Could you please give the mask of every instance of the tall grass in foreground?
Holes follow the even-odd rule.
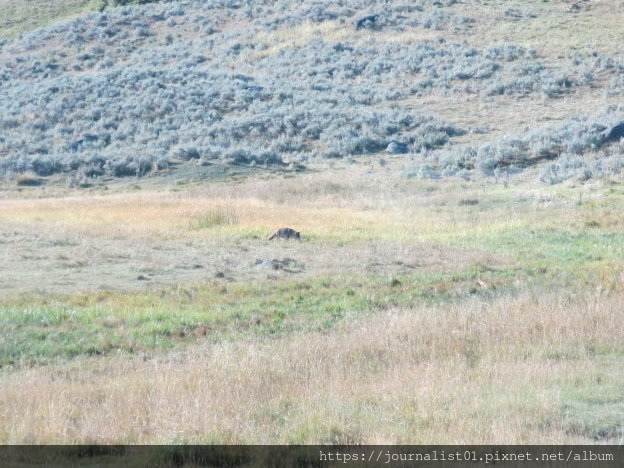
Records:
[[[234,209],[230,207],[208,207],[207,209],[200,213],[193,215],[189,223],[189,227],[194,230],[207,229],[220,226],[235,225],[238,223],[238,217]]]
[[[26,370],[0,377],[0,443],[164,443],[168,442],[221,443],[572,443],[603,441],[620,444],[624,439],[624,377],[621,364],[624,353],[624,294],[587,292],[564,299],[555,295],[523,295],[491,301],[476,298],[460,304],[399,309],[358,320],[349,320],[329,331],[293,334],[276,340],[207,344],[145,360],[118,357],[77,360],[67,364]]]

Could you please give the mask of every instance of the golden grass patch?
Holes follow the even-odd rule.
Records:
[[[299,25],[288,28],[283,28],[273,32],[265,32],[259,33],[256,37],[256,42],[260,44],[264,44],[264,48],[251,54],[250,58],[255,59],[272,55],[277,53],[284,48],[293,47],[299,47],[306,44],[316,36],[326,41],[336,42],[351,36],[350,31],[338,21],[331,20],[318,23],[311,21],[307,21]]]
[[[581,187],[577,190],[520,182],[509,188],[486,181],[466,182],[454,180],[435,181],[434,191],[429,181],[403,178],[398,168],[376,176],[365,176],[358,167],[331,172],[304,174],[294,178],[251,179],[234,185],[220,184],[211,187],[177,192],[149,192],[55,198],[0,200],[0,218],[4,224],[34,231],[69,231],[95,237],[123,238],[152,237],[173,238],[202,236],[231,238],[250,234],[269,233],[279,227],[291,227],[302,232],[303,236],[323,242],[370,240],[385,240],[425,242],[443,242],[466,235],[525,228],[530,225],[536,227],[578,226],[584,212],[593,213],[592,199],[603,197],[608,187]],[[197,229],[199,221],[211,218],[204,226],[212,229]],[[609,215],[607,211],[602,214],[595,212],[596,222]],[[477,200],[471,206],[461,203],[466,199]],[[585,205],[577,206],[579,200],[586,200]],[[612,226],[614,219],[605,223]]]

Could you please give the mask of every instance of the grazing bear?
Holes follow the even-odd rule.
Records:
[[[618,124],[608,128],[600,134],[603,139],[603,142],[617,141],[624,137],[624,120]]]
[[[300,240],[300,232],[298,232],[290,228],[280,228],[267,239],[270,240],[277,238],[288,239],[295,239]]]
[[[368,15],[370,16],[366,16],[359,19],[354,22],[357,31],[358,30],[362,28],[373,28],[377,26],[377,22],[380,16],[376,15]]]

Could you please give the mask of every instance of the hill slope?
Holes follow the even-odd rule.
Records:
[[[205,166],[215,159],[234,164],[263,164],[304,163],[319,158],[349,157],[382,152],[392,143],[391,152],[411,154],[406,172],[428,177],[453,174],[468,178],[475,168],[487,174],[513,173],[544,160],[561,159],[557,169],[546,165],[540,176],[548,182],[619,171],[622,147],[612,145],[599,134],[623,119],[620,108],[605,108],[609,96],[624,94],[623,57],[598,46],[579,49],[571,43],[565,54],[546,40],[540,48],[531,47],[540,28],[550,28],[561,13],[596,22],[612,15],[614,6],[602,2],[578,13],[566,13],[562,3],[522,2],[523,9],[507,7],[479,7],[479,2],[413,2],[389,5],[384,2],[239,2],[222,0],[201,2],[171,2],[127,7],[89,13],[3,42],[0,51],[0,130],[0,170],[7,179],[31,170],[40,176],[67,172],[78,184],[97,176],[143,175],[181,161],[196,160]],[[522,114],[507,118],[500,111],[519,101],[521,108],[538,113],[567,104],[553,117],[542,123],[538,114],[527,126]],[[511,43],[508,32],[525,29],[524,44]],[[445,114],[448,106],[457,106],[462,113]],[[591,110],[591,118],[579,114],[578,108]],[[612,32],[621,36],[621,25]],[[484,107],[492,112],[481,116]]]

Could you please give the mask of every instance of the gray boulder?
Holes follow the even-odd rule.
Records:
[[[408,151],[407,145],[403,143],[393,141],[388,144],[386,151],[390,154],[406,154]]]

